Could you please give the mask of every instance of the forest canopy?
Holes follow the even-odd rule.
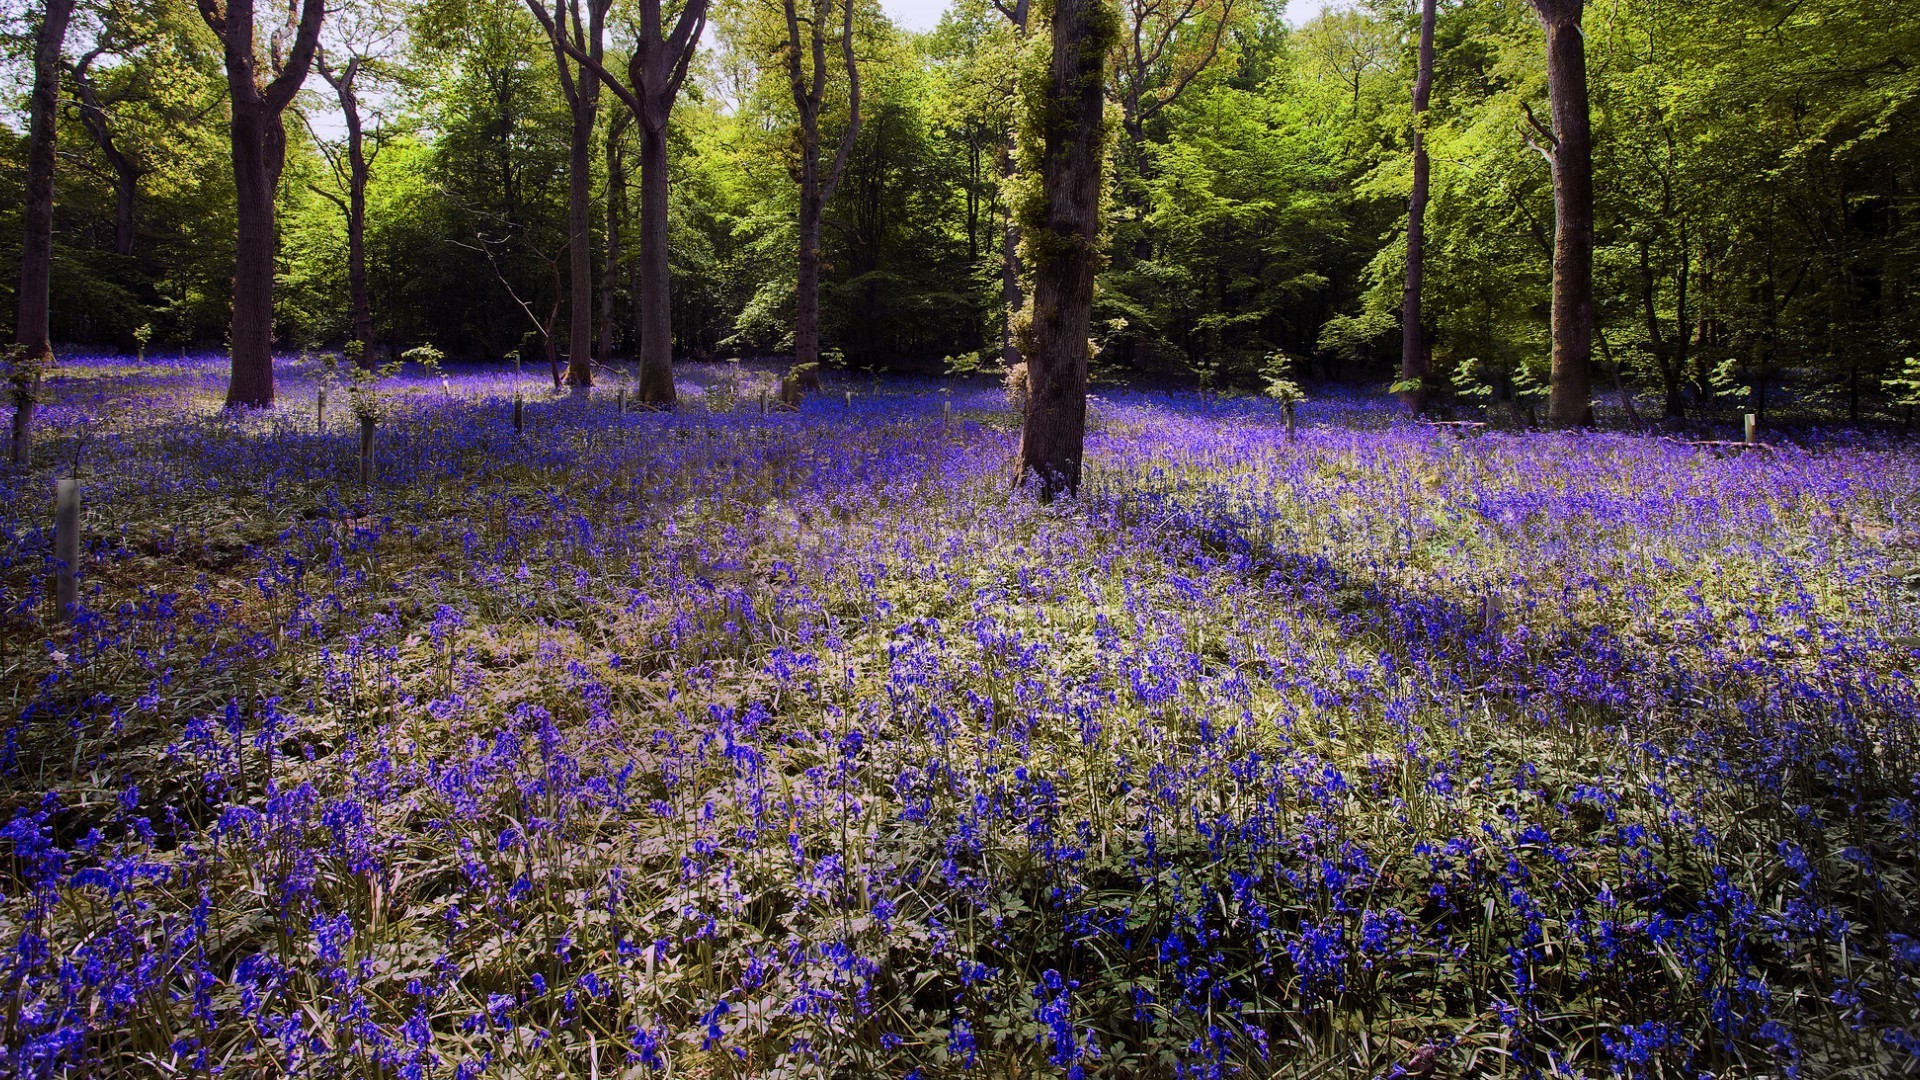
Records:
[[[1725,398],[1788,401],[1857,418],[1900,401],[1903,359],[1915,351],[1920,21],[1898,0],[1625,0],[1588,9],[1584,23],[1593,131],[1595,386],[1641,393],[1643,408],[1675,415]],[[1399,358],[1420,5],[1386,0],[1334,6],[1296,27],[1275,0],[1196,0],[1181,7],[1124,3],[1107,73],[1109,141],[1101,267],[1092,317],[1095,380],[1174,376],[1225,388],[1258,386],[1278,353],[1311,378],[1385,386]],[[355,0],[320,30],[319,61],[286,114],[272,333],[280,351],[370,337],[388,354],[429,342],[455,359],[543,358],[543,321],[557,356],[634,354],[641,316],[640,129],[609,88],[588,118],[588,216],[569,216],[572,109],[562,67],[585,89],[593,74],[561,50],[521,0]],[[930,33],[903,31],[870,1],[843,9],[859,80],[857,128],[839,38],[829,34],[815,110],[816,171],[826,180],[843,139],[847,150],[819,211],[819,360],[864,369],[979,369],[1007,353],[1007,313],[1021,288],[1008,219],[1023,178],[1014,151],[1025,8],[959,0]],[[188,0],[107,0],[79,5],[63,54],[51,338],[89,347],[219,348],[230,331],[236,193],[225,130],[231,108],[219,42]],[[1423,312],[1437,387],[1456,400],[1526,400],[1547,383],[1554,207],[1550,168],[1532,141],[1549,108],[1540,18],[1525,0],[1455,0],[1438,5],[1430,109],[1417,119],[1432,161]],[[791,353],[806,140],[781,4],[716,0],[665,128],[672,353],[685,359]],[[35,11],[13,4],[6,21],[7,129],[0,143],[0,264],[17,261]],[[356,61],[364,178],[365,332],[356,335],[346,226],[353,168],[334,85],[350,57]],[[606,68],[624,73],[640,6],[621,0],[606,8]],[[0,275],[0,319],[14,319],[17,275]],[[585,263],[568,266],[568,239],[585,229]]]

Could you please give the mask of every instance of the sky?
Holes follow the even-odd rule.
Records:
[[[909,30],[924,31],[933,28],[948,5],[948,0],[882,0],[882,6],[897,24]],[[1312,18],[1323,8],[1329,5],[1332,0],[1291,0],[1288,7],[1288,18],[1291,23],[1298,25]]]

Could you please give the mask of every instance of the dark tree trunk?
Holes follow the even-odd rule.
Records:
[[[1594,311],[1592,280],[1593,234],[1592,146],[1587,75],[1582,22],[1584,0],[1533,0],[1546,31],[1548,81],[1553,123],[1551,160],[1556,212],[1552,297],[1552,350],[1548,421],[1555,426],[1572,427],[1592,424],[1591,360]]]
[[[819,189],[817,131],[808,131],[803,136],[802,162],[799,188],[798,248],[794,332],[794,360],[797,380],[802,388],[815,391],[822,385],[818,364],[820,351],[819,330],[820,222],[823,201]]]
[[[669,168],[667,132],[663,114],[660,125],[639,124],[641,151],[641,189],[639,298],[640,400],[645,404],[670,407],[676,403],[677,395],[673,376],[669,244]]]
[[[370,162],[366,152],[364,129],[358,105],[356,84],[361,62],[359,57],[352,57],[338,75],[328,68],[323,55],[316,55],[316,67],[323,78],[333,89],[344,118],[347,131],[347,200],[348,280],[352,339],[362,345],[356,363],[371,371],[376,361],[373,346],[373,324],[367,272],[366,243],[366,194],[370,178]]]
[[[260,84],[252,0],[228,0],[224,7],[215,0],[198,0],[202,17],[222,43],[229,86],[231,155],[235,175],[237,224],[233,309],[230,333],[231,373],[226,403],[228,407],[271,407],[275,401],[272,353],[273,298],[276,234],[274,196],[284,161],[286,142],[282,116],[308,74],[325,9],[325,0],[302,0],[296,39],[281,68],[264,87]]]
[[[569,259],[569,306],[567,384],[578,389],[592,386],[592,336],[595,282],[593,274],[591,225],[592,211],[591,173],[592,139],[597,113],[597,81],[589,69],[581,69],[572,111],[569,153]]]
[[[89,69],[97,52],[86,57],[70,71],[82,123],[112,170],[115,199],[115,253],[125,259],[133,255],[139,182],[145,170],[122,150],[112,130],[105,104],[91,81]]]
[[[1028,363],[1028,393],[1020,446],[1021,480],[1035,479],[1042,500],[1077,493],[1080,484],[1085,428],[1090,315],[1094,281],[1099,266],[1100,200],[1106,132],[1104,121],[1105,62],[1119,23],[1107,0],[1058,0],[1053,16],[1051,57],[1038,115],[1024,119],[1031,145],[1022,149],[1029,162],[1036,164],[1040,185],[1020,214],[1034,286],[1030,315],[1023,326],[1022,350]]]
[[[614,349],[614,314],[622,253],[622,220],[625,214],[626,188],[625,165],[622,139],[631,115],[625,112],[617,112],[609,127],[605,149],[607,184],[604,219],[605,242],[599,300],[599,328],[596,345],[596,359],[603,365],[611,361]]]
[[[29,100],[29,129],[27,172],[24,196],[16,339],[31,361],[40,362],[52,355],[50,340],[50,300],[54,182],[62,50],[75,0],[47,0],[35,34],[34,77]],[[32,402],[16,402],[16,445],[31,418]]]
[[[1436,0],[1423,0],[1418,66],[1413,92],[1414,123],[1411,137],[1414,171],[1407,230],[1407,258],[1403,304],[1403,342],[1400,380],[1404,384],[1418,384],[1402,396],[1407,406],[1416,416],[1425,413],[1429,394],[1430,366],[1429,339],[1423,318],[1422,297],[1424,270],[1425,218],[1430,186],[1430,161],[1424,138],[1424,118],[1429,106],[1433,79]]]
[[[284,157],[285,135],[280,116],[259,103],[234,101],[231,125],[233,163],[236,186],[237,238],[230,341],[232,365],[227,406],[268,407],[274,404],[275,384],[272,358],[273,294],[277,232],[275,194]]]

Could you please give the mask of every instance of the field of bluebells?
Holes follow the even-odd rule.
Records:
[[[1,473],[0,1072],[10,1076],[595,1077],[941,1077],[1904,1076],[1920,1065],[1920,446],[1812,430],[1771,450],[1732,454],[1643,435],[1446,434],[1353,399],[1308,403],[1292,442],[1277,408],[1259,402],[1114,392],[1094,402],[1084,497],[1046,508],[1010,491],[1016,418],[990,389],[848,379],[790,412],[762,412],[767,377],[721,365],[684,370],[678,412],[621,412],[613,388],[562,399],[504,369],[393,380],[367,489],[343,395],[317,427],[314,364],[289,359],[273,415],[224,416],[221,360],[68,358],[50,385],[34,470]],[[63,625],[53,611],[52,485],[75,468],[86,486],[81,618]]]

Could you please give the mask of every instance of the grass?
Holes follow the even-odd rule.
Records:
[[[1914,1071],[1920,1037],[1920,942],[1915,941],[1920,451],[1836,433],[1737,457],[1630,435],[1438,435],[1344,398],[1305,405],[1293,443],[1276,407],[1123,392],[1095,401],[1085,496],[1042,508],[1010,490],[1013,427],[994,393],[905,382],[836,385],[795,412],[760,412],[757,375],[719,366],[686,370],[677,413],[617,413],[610,398],[553,399],[501,371],[395,383],[380,430],[377,483],[360,491],[345,401],[317,428],[312,369],[285,364],[282,408],[269,416],[222,416],[220,365],[198,357],[127,369],[110,360],[69,360],[45,414],[40,470],[8,472],[0,564],[7,729],[0,939],[8,944],[0,1048],[19,1074],[611,1075],[1884,1076]],[[49,610],[51,477],[77,467],[88,483],[82,620],[61,625]],[[513,393],[530,396],[524,437],[508,423]]]

